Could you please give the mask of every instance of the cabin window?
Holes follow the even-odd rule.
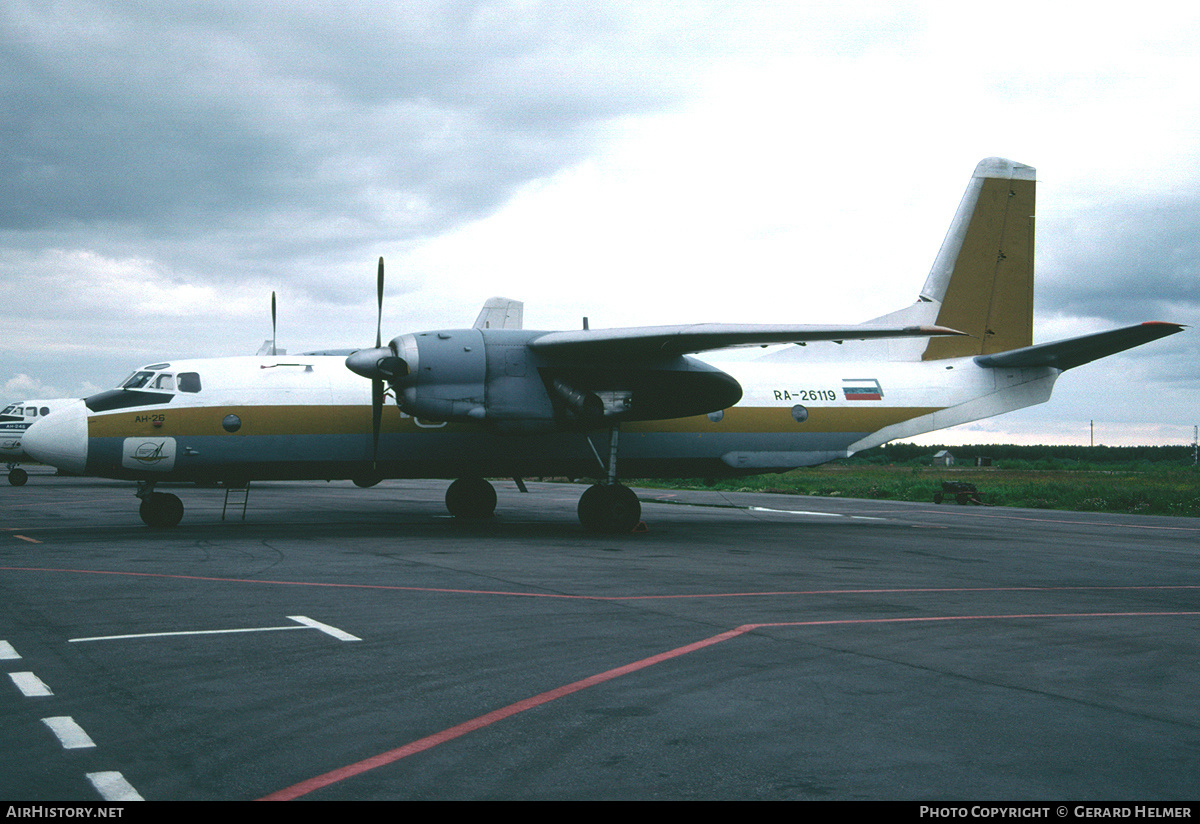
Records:
[[[44,416],[49,414],[49,410],[50,411],[48,407],[42,407],[40,410],[40,415]]]
[[[196,393],[201,391],[201,380],[199,374],[194,372],[187,372],[178,374],[178,388],[180,392]]]

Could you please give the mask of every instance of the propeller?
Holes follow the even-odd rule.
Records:
[[[276,301],[276,293],[272,290],[271,301],[272,333],[271,348],[271,355],[275,357],[278,353],[277,348],[277,324]]]
[[[372,379],[372,458],[373,468],[376,467],[378,448],[381,426],[384,389],[384,379],[375,375]],[[383,295],[384,291],[384,260],[381,255],[378,262],[377,283],[377,330],[375,346],[376,351],[382,349],[381,331]],[[380,371],[381,357],[376,364],[376,372]]]
[[[391,346],[383,347],[381,332],[384,283],[384,260],[381,255],[378,263],[377,286],[377,330],[375,348],[359,350],[347,357],[346,364],[350,370],[372,381],[372,464],[376,464],[381,427],[383,403],[385,390],[385,381],[392,381],[408,374],[408,364],[399,357]]]

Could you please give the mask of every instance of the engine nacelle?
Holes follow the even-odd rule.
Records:
[[[704,414],[734,405],[741,398],[741,387],[729,374],[687,356],[668,358],[660,362],[585,363],[546,357],[526,345],[544,331],[467,328],[403,335],[391,341],[392,363],[389,368],[398,376],[389,379],[401,411],[424,420],[481,423],[499,432],[527,434],[606,427],[622,421],[673,418]]]
[[[398,357],[406,363],[408,374],[391,381],[399,408],[410,416],[433,421],[483,421],[486,417],[487,353],[480,329],[440,331],[403,335],[390,342]]]

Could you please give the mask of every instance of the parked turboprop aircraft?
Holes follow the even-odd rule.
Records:
[[[0,456],[9,471],[8,479],[12,486],[22,486],[28,481],[28,473],[17,464],[34,461],[22,448],[22,439],[25,432],[32,424],[69,403],[78,402],[78,398],[57,398],[53,399],[35,399],[9,404],[0,411]]]
[[[384,347],[378,327],[375,347],[352,352],[171,361],[147,365],[116,389],[93,396],[42,420],[25,434],[26,449],[40,460],[73,472],[140,481],[141,517],[150,526],[174,526],[184,515],[178,496],[153,490],[157,481],[196,480],[236,484],[259,479],[354,479],[362,485],[387,477],[455,478],[445,497],[450,513],[466,518],[491,515],[497,496],[485,477],[562,476],[604,478],[585,492],[578,505],[581,522],[598,531],[629,531],[640,519],[640,504],[632,491],[617,482],[618,472],[627,477],[709,477],[783,470],[826,462],[886,442],[1045,402],[1061,371],[1182,330],[1179,324],[1153,322],[1046,344],[1032,345],[1034,168],[994,157],[979,163],[916,304],[857,327],[711,325],[545,332],[521,329],[519,302],[493,298],[472,328],[401,334]],[[751,361],[725,362],[693,355],[733,346],[843,341],[835,359],[798,346]],[[377,285],[381,316],[384,268],[381,258]]]

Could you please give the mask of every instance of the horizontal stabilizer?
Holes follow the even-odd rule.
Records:
[[[982,367],[1050,367],[1063,371],[1181,331],[1185,327],[1179,324],[1163,322],[1146,322],[1141,324],[1049,343],[1030,346],[1001,353],[977,356],[974,361]]]
[[[910,326],[900,327],[868,326],[694,324],[678,326],[660,326],[551,332],[529,341],[530,347],[546,354],[561,356],[630,359],[669,357],[727,348],[821,341],[865,340],[869,339],[961,335],[965,333],[939,326]]]

